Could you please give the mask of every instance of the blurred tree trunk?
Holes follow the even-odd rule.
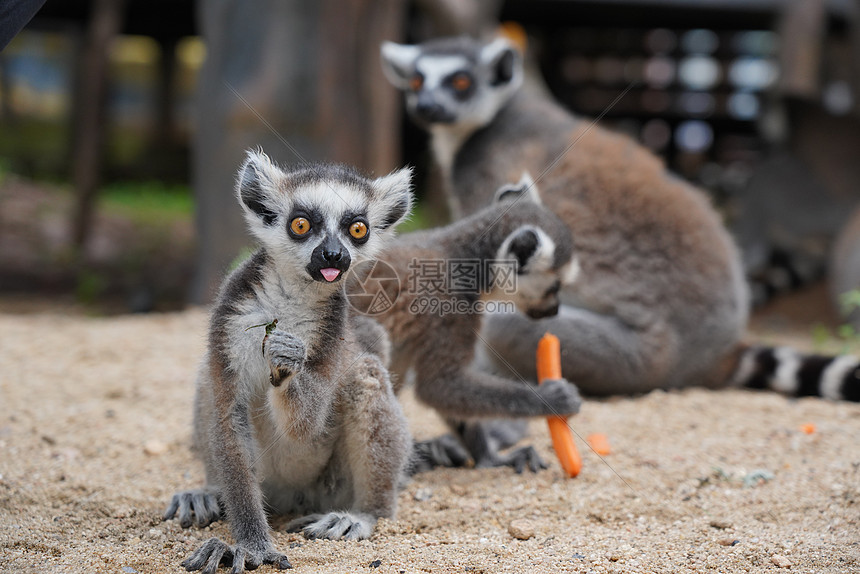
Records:
[[[199,77],[193,155],[193,179],[197,209],[196,217],[198,246],[195,279],[190,296],[194,303],[210,302],[225,271],[245,246],[251,246],[233,193],[235,173],[248,148],[262,147],[272,159],[284,165],[319,160],[346,162],[379,175],[394,169],[399,161],[399,99],[384,79],[379,62],[379,45],[383,39],[401,39],[405,8],[401,0],[339,2],[335,0],[202,0],[199,4],[199,19],[207,46],[207,58]]]
[[[781,10],[778,27],[780,38],[780,71],[779,90],[782,95],[810,99],[815,99],[820,95],[821,65],[821,55],[826,32],[826,7],[825,0],[788,0]]]
[[[74,246],[80,251],[86,244],[92,224],[94,206],[102,168],[106,125],[106,105],[109,70],[109,51],[111,43],[120,31],[125,0],[93,0],[90,18],[76,84],[77,89],[73,108],[75,115],[73,141],[73,179],[76,190],[77,200],[72,229]]]

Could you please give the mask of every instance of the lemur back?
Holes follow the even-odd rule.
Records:
[[[207,525],[225,514],[236,542],[235,546],[212,537],[182,564],[189,570],[214,571],[222,560],[239,572],[270,562],[279,568],[291,567],[286,556],[275,549],[269,535],[266,513],[301,515],[287,527],[314,537],[359,539],[369,536],[378,517],[394,517],[398,486],[411,450],[408,430],[382,360],[366,351],[364,323],[349,316],[343,279],[353,263],[373,258],[391,236],[394,225],[408,214],[411,203],[409,170],[372,180],[344,166],[318,164],[286,171],[272,164],[264,154],[251,152],[238,175],[237,194],[251,231],[262,247],[225,280],[211,315],[207,351],[198,374],[194,408],[194,444],[206,467],[206,487],[176,493],[163,518],[177,516],[182,527]],[[383,350],[386,341],[375,342]]]
[[[580,279],[563,291],[560,314],[537,327],[516,314],[495,314],[485,324],[484,339],[524,376],[534,377],[533,347],[546,329],[560,336],[564,350],[563,372],[586,393],[601,395],[692,385],[719,386],[750,383],[749,364],[741,359],[755,355],[741,343],[748,317],[749,298],[738,251],[704,194],[666,171],[661,161],[626,136],[614,134],[568,113],[542,93],[522,86],[521,56],[502,38],[485,45],[463,37],[430,42],[418,46],[382,45],[383,65],[390,82],[404,91],[409,115],[431,133],[434,155],[445,176],[452,209],[457,217],[476,212],[496,186],[526,169],[536,175],[543,201],[570,227],[581,266]],[[811,391],[833,398],[857,397],[860,378],[857,360],[835,360],[815,370],[820,376],[816,384],[800,383],[808,374],[799,354],[786,350],[778,355],[792,360],[781,370],[776,363],[752,360],[768,387],[792,394]]]
[[[400,236],[378,256],[380,263],[394,270],[399,280],[400,291],[388,294],[393,306],[373,317],[387,329],[392,341],[392,370],[397,388],[411,371],[418,399],[437,410],[450,424],[478,466],[514,465],[519,471],[527,465],[534,469],[542,464],[533,448],[524,448],[503,457],[497,451],[515,441],[522,433],[497,426],[485,428],[480,421],[493,417],[522,417],[577,413],[580,400],[576,388],[565,381],[551,381],[537,387],[515,377],[494,375],[477,369],[475,352],[485,308],[504,302],[535,319],[552,316],[558,312],[560,288],[576,279],[579,267],[567,227],[539,201],[532,180],[526,175],[518,184],[501,186],[493,205],[469,217],[444,227]],[[419,466],[443,464],[435,449],[447,449],[444,441],[418,445]],[[356,286],[363,292],[390,287],[392,283],[364,282]],[[449,449],[445,456],[458,456]]]

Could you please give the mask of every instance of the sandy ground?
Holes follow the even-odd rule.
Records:
[[[291,558],[296,572],[596,572],[795,572],[860,572],[860,405],[733,391],[692,390],[586,403],[570,424],[581,438],[598,431],[608,435],[614,450],[602,460],[579,441],[585,467],[577,479],[564,478],[553,456],[544,421],[533,422],[530,438],[552,467],[538,474],[516,475],[511,469],[439,470],[417,476],[401,494],[398,520],[381,522],[372,538],[362,542],[314,541],[283,532],[283,520],[273,521],[275,544]],[[206,314],[200,309],[173,314],[95,318],[66,313],[0,314],[0,572],[125,573],[180,572],[179,563],[212,534],[230,539],[227,525],[219,522],[202,532],[159,519],[173,491],[202,484],[202,467],[189,451],[193,372],[203,347]],[[405,403],[416,437],[430,437],[443,429],[436,418],[407,397]],[[525,531],[520,540],[511,534],[511,523]],[[800,431],[806,422],[816,425],[812,435]]]

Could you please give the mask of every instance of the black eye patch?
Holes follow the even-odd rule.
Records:
[[[305,239],[314,235],[316,230],[324,228],[324,218],[319,210],[311,208],[307,208],[300,206],[296,206],[291,212],[286,221],[288,234],[294,239]],[[301,235],[296,234],[292,227],[292,222],[298,218],[302,218],[307,220],[311,225],[311,229],[307,232]]]

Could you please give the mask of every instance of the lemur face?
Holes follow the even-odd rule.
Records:
[[[518,52],[508,41],[500,38],[486,45],[464,37],[438,40],[419,45],[404,45],[386,42],[381,47],[383,68],[388,79],[396,87],[404,92],[407,110],[413,120],[425,127],[438,126],[454,126],[474,129],[489,123],[522,82],[522,68]]]
[[[509,300],[515,303],[520,311],[532,318],[537,319],[557,315],[560,306],[559,293],[562,288],[574,282],[579,272],[579,262],[573,251],[570,231],[563,222],[543,205],[536,184],[526,171],[518,183],[500,187],[495,193],[494,204],[504,204],[503,215],[509,213],[529,223],[518,227],[503,240],[496,256],[497,261],[516,260],[517,270],[516,290],[512,293],[499,293],[498,286],[494,284],[495,290],[490,293],[491,298]]]
[[[489,294],[492,299],[512,301],[521,312],[534,319],[538,319],[557,315],[560,306],[559,293],[562,288],[575,280],[579,271],[579,264],[577,258],[571,254],[560,266],[558,263],[560,251],[570,252],[559,245],[540,227],[526,225],[511,233],[501,247],[497,256],[498,261],[516,259],[517,265],[516,289],[513,293],[501,291],[497,288]]]
[[[328,284],[339,282],[351,264],[370,259],[377,254],[393,231],[393,227],[407,215],[411,207],[411,170],[406,168],[377,179],[366,178],[351,168],[338,165],[316,164],[286,172],[274,164],[261,152],[250,152],[238,175],[237,192],[250,230],[277,263],[298,277],[303,274],[313,281]]]

